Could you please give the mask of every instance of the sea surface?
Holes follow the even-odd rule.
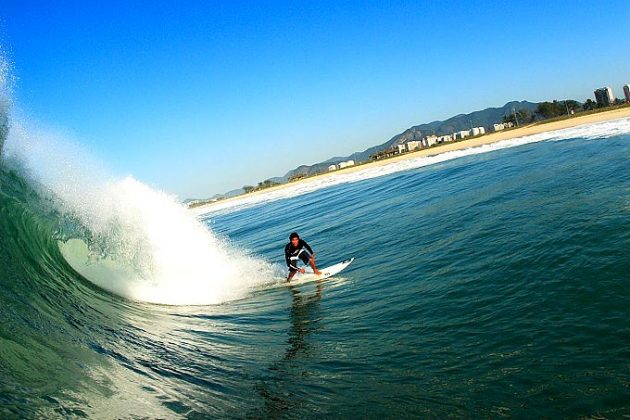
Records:
[[[108,219],[86,203],[93,197],[82,193],[73,206],[63,191],[33,174],[39,165],[2,161],[0,191],[0,418],[317,418],[572,417],[617,418],[630,416],[630,123],[629,119],[504,143],[472,151],[364,173],[253,202],[236,203],[198,216],[214,251],[210,267],[185,258],[196,251],[183,239],[166,252],[156,247],[165,231],[180,232],[190,227],[180,213],[161,213],[154,224],[112,209]],[[355,262],[337,277],[296,287],[284,284],[283,247],[295,230],[314,248],[321,267],[355,256]],[[73,237],[89,245],[93,266],[111,267],[118,260],[137,268],[137,277],[117,273],[116,285],[109,284],[107,270],[97,279],[81,275],[71,265],[63,244]],[[130,244],[150,251],[129,256],[122,245],[135,228],[145,233],[135,234]],[[157,197],[150,207],[172,208],[171,198]],[[162,286],[169,282],[163,294],[147,293]],[[125,182],[134,191],[146,191],[129,180]],[[183,263],[163,266],[172,257]]]

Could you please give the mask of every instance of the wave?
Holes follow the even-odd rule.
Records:
[[[10,94],[9,94],[11,85],[10,80],[10,68],[6,60],[2,59],[2,52],[0,49],[0,155],[1,157],[4,145],[9,129],[9,118],[8,118],[10,107]]]
[[[591,139],[604,138],[630,133],[630,119],[626,118],[605,122],[578,126],[570,128],[510,139],[490,144],[437,154],[432,156],[411,158],[378,166],[355,171],[350,173],[331,174],[323,178],[308,180],[276,190],[252,195],[247,195],[215,204],[209,207],[196,208],[192,210],[199,218],[207,214],[225,211],[235,211],[278,200],[290,198],[340,184],[356,182],[392,174],[398,172],[424,167],[455,159],[543,141],[558,141],[579,138],[587,138]]]
[[[49,223],[54,227],[40,234],[46,236],[43,240],[54,240],[62,253],[42,249],[66,277],[67,263],[88,281],[108,291],[132,300],[170,305],[195,305],[214,304],[243,297],[251,290],[276,280],[279,268],[233,245],[225,238],[218,237],[172,196],[148,186],[130,176],[120,177],[113,174],[80,145],[59,134],[44,130],[11,115],[13,80],[9,63],[0,49],[0,169],[2,173],[2,191],[7,203],[17,199],[34,218],[22,220],[32,224]],[[9,216],[2,237],[10,237],[21,230],[10,224],[19,222],[19,218]],[[45,257],[19,255],[19,249],[15,249],[14,260],[36,261]],[[27,230],[29,234],[38,230]]]
[[[52,220],[55,227],[53,235],[65,261],[58,261],[58,265],[68,264],[83,277],[101,288],[131,300],[170,305],[198,305],[215,304],[243,297],[250,291],[277,280],[279,267],[254,256],[213,233],[172,196],[149,187],[131,176],[116,177],[109,173],[83,149],[60,136],[13,122],[8,134],[3,161],[7,167],[37,193],[37,202],[28,205],[48,209],[46,217]]]

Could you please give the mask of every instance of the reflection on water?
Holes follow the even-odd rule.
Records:
[[[311,350],[306,340],[311,333],[319,329],[320,321],[320,301],[323,288],[321,280],[317,285],[314,293],[310,295],[302,295],[298,289],[293,287],[289,288],[292,294],[292,305],[290,314],[291,326],[290,334],[288,342],[289,346],[285,354],[283,361],[288,362],[302,355],[305,357],[311,356]]]
[[[292,302],[290,312],[290,328],[288,332],[287,347],[283,357],[268,367],[265,378],[255,385],[256,391],[263,397],[264,405],[263,412],[255,414],[265,417],[274,417],[305,404],[307,395],[303,394],[298,394],[295,390],[299,384],[303,384],[305,378],[309,376],[307,361],[317,359],[317,347],[312,343],[316,340],[309,340],[309,336],[321,329],[322,315],[320,305],[323,289],[322,281],[318,281],[314,292],[307,294],[303,293],[296,287],[290,286],[289,290],[292,295]]]

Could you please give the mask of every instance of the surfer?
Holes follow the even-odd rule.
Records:
[[[285,247],[285,260],[289,270],[287,281],[291,280],[297,271],[304,273],[306,269],[297,267],[298,260],[302,260],[304,264],[308,264],[312,267],[313,271],[316,275],[321,275],[321,273],[317,268],[315,262],[315,254],[310,246],[303,240],[299,236],[295,231],[289,235],[290,242]]]

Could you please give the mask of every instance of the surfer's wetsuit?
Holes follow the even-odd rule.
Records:
[[[308,264],[310,258],[313,253],[312,249],[305,241],[300,238],[299,242],[297,247],[294,247],[290,241],[285,247],[285,260],[290,272],[294,272],[298,270],[297,263],[298,263],[298,259],[303,260],[304,264]]]

